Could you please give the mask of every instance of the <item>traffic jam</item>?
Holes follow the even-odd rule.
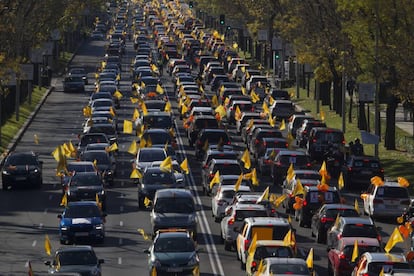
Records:
[[[136,212],[148,214],[148,226],[136,228],[136,239],[147,242],[148,246],[138,257],[147,259],[146,266],[138,275],[226,275],[217,248],[221,248],[238,263],[237,275],[413,275],[412,263],[411,220],[414,209],[408,191],[409,182],[402,176],[394,181],[387,181],[379,158],[364,155],[363,146],[357,138],[345,153],[344,132],[329,126],[323,113],[317,119],[296,104],[290,91],[277,88],[273,80],[261,67],[249,63],[226,37],[217,30],[207,29],[186,2],[156,0],[112,3],[107,17],[97,18],[90,39],[105,42],[105,54],[93,72],[94,80],[81,68],[74,69],[64,81],[64,93],[85,93],[85,87],[94,83],[89,99],[79,111],[83,113],[84,121],[80,127],[79,141],[68,141],[51,150],[56,164],[56,176],[61,185],[61,211],[58,215],[58,240],[62,246],[55,251],[51,250],[50,235],[45,236],[45,252],[53,258],[45,263],[48,273],[60,275],[105,275],[106,261],[99,257],[95,247],[106,246],[106,223],[111,215],[108,199],[119,183],[121,169],[128,171],[128,181],[134,184]],[[11,153],[6,159],[2,172],[3,190],[13,189],[22,180],[36,188],[42,188],[42,162],[36,154]],[[385,234],[375,222],[383,217],[395,219],[394,232]],[[322,250],[314,251],[316,246],[327,250],[323,257],[328,261],[321,265],[315,265]],[[410,243],[408,250],[394,252],[395,245]],[[119,145],[126,137],[131,138],[127,148]],[[130,160],[127,166],[120,166],[119,157]],[[206,269],[209,262],[215,264],[208,274]],[[29,262],[29,276],[34,274]]]

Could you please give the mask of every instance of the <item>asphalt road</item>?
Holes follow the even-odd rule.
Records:
[[[46,255],[44,248],[45,235],[49,235],[53,251],[60,247],[57,216],[63,209],[59,206],[61,195],[59,180],[55,175],[56,163],[51,154],[55,147],[70,140],[75,144],[83,122],[82,107],[87,104],[89,94],[66,94],[62,92],[61,80],[58,80],[56,88],[50,95],[16,147],[16,151],[34,150],[40,154],[40,159],[44,161],[44,187],[40,190],[24,190],[0,191],[0,252],[2,256],[0,262],[0,275],[19,275],[28,274],[27,262],[31,260],[32,268],[36,275],[46,274],[48,268],[42,263],[51,258]],[[104,258],[103,275],[144,275],[148,273],[147,255],[142,251],[150,246],[150,241],[145,240],[136,230],[142,228],[149,233],[150,229],[149,211],[139,211],[137,207],[137,189],[129,178],[133,156],[126,152],[134,136],[122,134],[122,119],[132,119],[133,106],[129,99],[131,83],[129,71],[129,66],[134,55],[132,44],[127,42],[127,55],[123,59],[123,72],[120,90],[124,96],[118,113],[120,123],[119,146],[120,150],[117,163],[118,173],[115,186],[108,191],[108,201],[105,244],[94,246],[99,258]],[[194,156],[194,151],[188,147],[187,138],[182,138],[183,132],[182,123],[176,115],[177,132],[180,149],[178,153],[180,160],[188,158],[192,173],[187,178],[188,187],[192,190],[201,209],[198,213],[199,227],[198,243],[202,250],[200,254],[201,264],[200,270],[202,275],[244,275],[236,258],[236,253],[224,251],[224,247],[220,242],[220,235],[219,223],[215,223],[211,215],[211,198],[202,195],[200,165]],[[293,224],[296,229],[298,248],[305,253],[313,246],[315,268],[319,275],[327,275],[327,255],[325,246],[315,243],[308,228],[301,228],[293,219]],[[73,65],[86,65],[90,73],[88,82],[93,83],[95,69],[104,55],[104,41],[90,41],[82,46],[73,61]],[[173,105],[174,113],[178,115],[170,78],[165,73],[162,80]],[[396,225],[383,222],[377,222],[383,229],[384,242]],[[233,135],[233,144],[242,151],[240,137],[235,136],[235,131],[229,126],[229,130]],[[259,190],[263,190],[270,181],[262,178]],[[345,197],[353,204],[356,195],[344,193]],[[34,141],[34,133],[40,138],[37,146]],[[87,85],[88,92],[92,91],[94,85]],[[280,189],[272,188],[273,192],[280,193]],[[362,200],[359,207],[362,211]],[[283,210],[279,210],[283,216]]]

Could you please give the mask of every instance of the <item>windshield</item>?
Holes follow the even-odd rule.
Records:
[[[178,213],[189,214],[194,212],[195,210],[193,199],[189,198],[171,197],[173,198],[158,198],[156,202],[156,204],[154,208],[154,211],[160,213]]]
[[[176,237],[172,238],[158,238],[154,246],[154,252],[191,252],[195,251],[195,247],[194,244],[190,238],[185,238]]]
[[[151,151],[141,151],[139,155],[139,162],[146,162],[161,161],[165,159],[166,157],[166,155],[164,151],[157,151],[159,150],[154,151],[150,150]]]
[[[68,251],[66,252],[60,252],[57,256],[57,263],[61,265],[61,266],[70,265],[92,265],[97,264],[97,258],[93,251]]]
[[[158,171],[156,172],[147,172],[144,174],[143,181],[146,185],[155,185],[166,184],[170,184],[174,183],[174,180],[173,173],[166,173]]]
[[[38,165],[37,159],[33,156],[29,155],[23,155],[17,154],[19,155],[12,155],[8,157],[6,166],[7,165]]]
[[[89,174],[85,175],[81,174],[76,174],[71,178],[70,185],[73,186],[102,186],[102,182],[99,176],[95,174]]]
[[[259,246],[261,247],[257,247],[255,252],[254,259],[263,259],[267,257],[285,257],[285,258],[289,257],[293,257],[293,255],[292,251],[289,247],[281,246]]]
[[[98,207],[94,205],[79,205],[75,206],[73,205],[71,206],[65,210],[65,218],[84,218],[99,217],[102,215],[101,214]]]

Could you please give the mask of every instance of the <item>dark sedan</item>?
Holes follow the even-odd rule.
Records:
[[[96,172],[77,172],[70,178],[66,192],[68,201],[80,201],[84,200],[95,201],[97,197],[102,205],[102,210],[106,211],[106,194],[103,181],[99,174]]]
[[[17,187],[30,187],[41,188],[43,183],[42,174],[42,166],[43,162],[39,160],[37,155],[32,152],[12,152],[6,159],[2,171],[2,176],[3,190],[5,190]]]
[[[378,177],[384,178],[384,170],[382,167],[378,158],[371,156],[350,156],[349,158],[342,167],[342,171],[344,180],[344,184],[345,188],[350,190],[354,189],[363,190],[367,189],[370,183],[370,179],[375,176],[380,176]]]

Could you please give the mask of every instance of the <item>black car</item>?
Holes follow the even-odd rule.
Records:
[[[38,156],[32,152],[13,152],[9,154],[4,163],[2,171],[2,182],[3,190],[6,190],[10,188],[21,187],[30,187],[41,188],[43,183],[42,172],[42,166],[43,162],[39,160]]]
[[[66,192],[68,202],[73,201],[84,201],[82,200],[96,201],[97,197],[102,206],[102,210],[105,211],[106,209],[106,192],[104,188],[104,183],[99,173],[95,172],[77,172],[69,180]]]
[[[290,150],[282,150],[277,153],[275,158],[271,164],[271,169],[270,173],[272,178],[275,185],[281,185],[285,179],[289,166],[293,164],[294,169],[310,169],[312,165],[311,164],[309,157],[306,153],[302,151]]]
[[[80,76],[67,76],[63,81],[63,91],[66,92],[85,92],[85,80]]]
[[[89,84],[88,83],[88,81],[87,74],[85,68],[79,67],[71,67],[69,70],[68,75],[72,77],[81,77],[83,80],[85,85]]]
[[[370,183],[370,179],[375,176],[380,176],[378,177],[384,178],[384,171],[378,158],[371,156],[355,156],[351,155],[342,167],[342,170],[344,182],[344,187],[349,190],[356,189],[363,191],[367,189]]]
[[[52,261],[46,261],[45,264],[49,267],[48,270],[49,274],[64,273],[78,273],[81,275],[95,275],[99,276],[102,275],[101,270],[101,265],[105,261],[102,259],[98,259],[92,247],[90,246],[72,246],[70,247],[64,247],[57,250],[54,257]]]
[[[109,185],[109,186],[113,186],[114,182],[114,177],[116,173],[116,164],[108,152],[109,151],[103,150],[87,150],[89,151],[84,151],[81,156],[81,160],[84,161],[88,161],[96,163],[96,165],[95,165],[100,173],[105,183]]]
[[[188,129],[187,129],[189,145],[192,146],[194,143],[200,130],[208,128],[218,128],[219,126],[217,121],[215,117],[211,115],[202,115],[200,116],[195,116],[190,123]]]
[[[226,130],[222,129],[204,129],[199,132],[197,137],[195,141],[195,153],[197,158],[202,158],[210,146],[215,145],[221,147],[225,146],[226,145],[231,145],[230,139],[228,134],[227,134]]]

